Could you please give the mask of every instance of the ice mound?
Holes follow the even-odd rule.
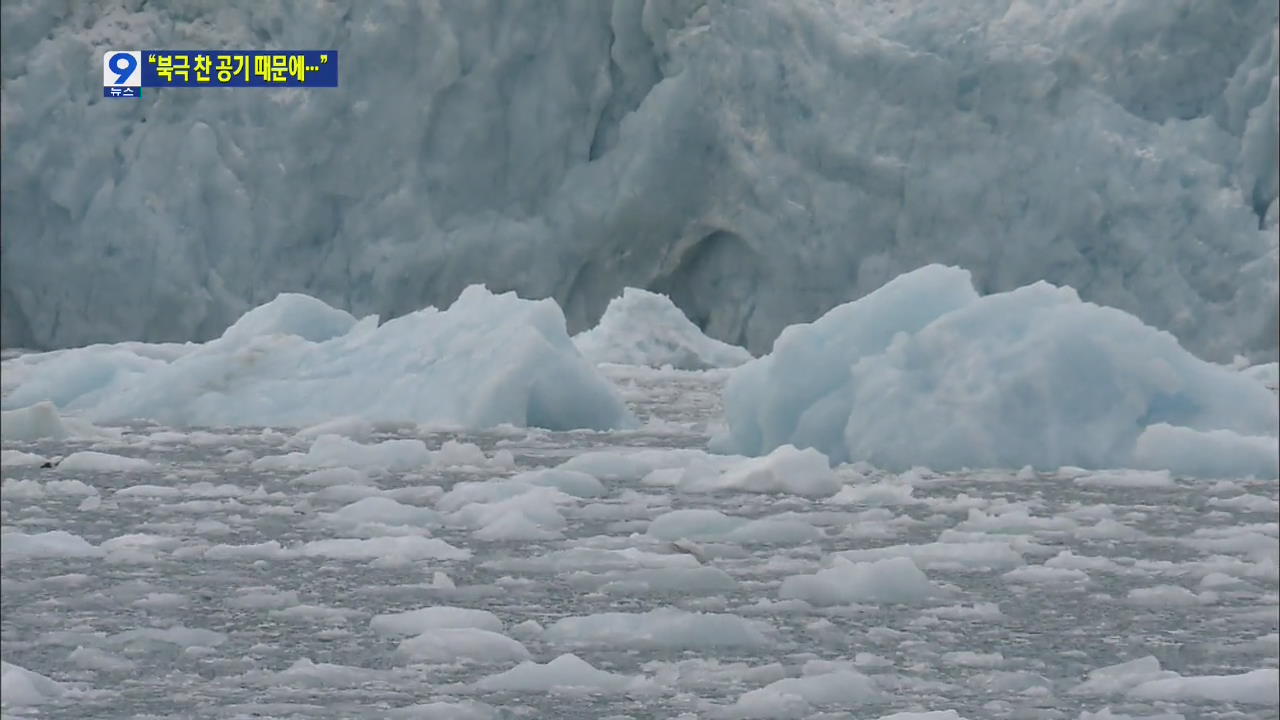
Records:
[[[435,663],[453,663],[463,661],[486,663],[517,662],[529,659],[530,654],[523,644],[501,633],[476,627],[444,628],[430,628],[399,643],[398,652],[416,662]]]
[[[1280,670],[1270,668],[1255,670],[1240,674],[1208,676],[1182,676],[1148,680],[1127,691],[1130,697],[1151,700],[1174,701],[1204,701],[1225,702],[1248,705],[1280,706]]]
[[[668,512],[653,519],[646,530],[647,535],[664,540],[715,540],[748,544],[796,545],[818,540],[822,537],[822,532],[812,525],[801,520],[789,520],[765,518],[752,520],[729,516],[712,509],[682,509]]]
[[[583,355],[593,362],[671,367],[686,370],[734,367],[753,359],[745,349],[707,337],[664,295],[628,287],[620,297],[611,300],[599,322],[595,327],[573,337],[573,341]]]
[[[1274,395],[1255,381],[1227,367],[1202,361],[1181,348],[1172,336],[1149,327],[1122,311],[1081,302],[1073,289],[1040,283],[980,298],[965,270],[931,265],[901,276],[860,300],[837,307],[812,323],[788,327],[777,339],[772,353],[735,369],[724,392],[729,433],[716,440],[719,449],[758,455],[787,444],[817,448],[835,461],[864,460],[892,470],[922,464],[939,470],[971,467],[1138,467],[1198,475],[1276,475],[1280,418]]]
[[[785,444],[773,449],[767,456],[748,459],[727,468],[720,474],[687,473],[677,485],[678,490],[685,492],[710,492],[728,490],[762,493],[783,493],[814,497],[825,497],[833,495],[841,489],[842,483],[831,471],[827,457],[812,448],[799,449]]]
[[[311,425],[339,417],[390,420],[483,428],[504,423],[559,429],[620,427],[632,421],[613,389],[578,352],[566,333],[563,315],[554,301],[530,301],[472,286],[445,311],[429,307],[378,325],[376,318],[355,319],[312,298],[286,294],[247,313],[219,337],[172,358],[143,357],[128,346],[97,346],[70,350],[27,368],[22,379],[2,401],[7,410],[46,400],[97,422],[145,418],[171,425]]]
[[[897,545],[866,549],[842,551],[838,555],[851,562],[862,563],[898,557],[908,558],[918,567],[925,570],[1006,570],[1023,565],[1023,555],[1012,547],[1008,541],[942,542]]]
[[[745,693],[723,713],[723,717],[736,719],[803,718],[813,712],[815,705],[840,709],[884,701],[884,696],[869,677],[854,670],[846,669],[794,678],[780,679],[764,687]]]
[[[761,621],[750,621],[731,614],[691,612],[665,607],[642,613],[611,612],[563,618],[547,627],[545,637],[548,642],[591,645],[608,645],[613,647],[673,650],[696,650],[714,648],[759,648],[771,645],[766,633],[770,628]]]
[[[433,629],[451,629],[474,628],[496,632],[502,632],[503,626],[499,618],[491,612],[477,609],[442,606],[434,606],[415,610],[375,615],[370,622],[371,629],[376,633],[391,635],[416,635]]]
[[[140,458],[126,457],[109,453],[93,451],[78,451],[67,456],[57,465],[58,471],[69,472],[105,472],[134,473],[147,472],[155,469],[155,465],[150,461]]]
[[[8,559],[77,558],[102,556],[104,551],[77,535],[61,530],[54,530],[33,534],[11,531],[7,531],[0,535],[0,555]]]
[[[644,685],[644,680],[599,670],[573,654],[563,654],[544,664],[526,661],[507,671],[481,679],[476,685],[483,691],[551,692],[576,690],[595,692],[618,692],[636,689]]]
[[[945,595],[943,589],[932,583],[909,557],[893,557],[866,563],[855,563],[836,555],[830,567],[811,575],[795,575],[784,579],[779,590],[779,597],[783,599],[798,599],[820,605],[830,605],[860,603],[914,603]]]
[[[0,411],[0,438],[7,442],[49,439],[55,440],[74,439],[95,439],[115,436],[109,431],[95,427],[88,422],[75,418],[63,417],[52,402],[46,400],[28,406],[10,410]]]
[[[5,705],[15,706],[36,705],[64,695],[67,691],[65,686],[41,674],[8,662],[0,661],[0,701]]]

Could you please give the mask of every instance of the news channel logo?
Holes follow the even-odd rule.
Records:
[[[141,68],[142,51],[130,50],[111,50],[103,54],[103,76],[104,98],[138,98],[142,97]]]
[[[141,98],[143,88],[248,87],[338,87],[338,52],[334,50],[246,51],[226,50],[169,51],[160,50],[109,50],[103,54],[103,92],[105,98]]]

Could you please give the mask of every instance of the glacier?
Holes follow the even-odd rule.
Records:
[[[835,461],[863,461],[898,472],[921,464],[936,470],[1030,466],[1048,471],[1059,467],[1164,469],[1197,477],[1276,477],[1280,463],[1280,408],[1272,391],[1249,373],[1201,360],[1181,347],[1173,336],[1146,325],[1125,312],[1081,301],[1075,290],[1040,282],[1011,291],[980,296],[968,271],[933,264],[901,276],[859,300],[839,306],[812,323],[787,327],[776,341],[773,352],[733,370],[723,395],[728,431],[713,441],[717,449],[755,455],[790,445],[815,448]]]
[[[148,420],[179,426],[299,426],[328,423],[308,430],[330,443],[346,441],[335,433],[359,420],[425,423],[437,427],[482,428],[506,424],[561,430],[626,428],[635,422],[613,386],[577,351],[567,333],[562,311],[551,300],[525,300],[512,293],[495,294],[477,285],[466,289],[446,311],[430,307],[381,323],[375,315],[360,319],[306,295],[285,294],[244,314],[215,341],[147,353],[132,343],[103,345],[15,357],[4,362],[4,375],[17,377],[6,388],[1,404],[5,410],[6,441],[12,421],[15,438],[64,437],[87,420],[108,423]],[[62,422],[59,411],[76,417]]]
[[[930,262],[970,267],[980,293],[1008,291],[1041,280],[1077,288],[1083,299],[1131,312],[1208,360],[1274,361],[1277,349],[1277,9],[1271,0],[1207,3],[1194,0],[983,0],[943,4],[924,0],[639,0],[538,2],[394,3],[327,0],[296,4],[235,1],[62,3],[16,0],[2,5],[3,153],[0,344],[45,349],[118,341],[206,341],[281,292],[303,292],[358,316],[393,317],[452,302],[470,283],[558,302],[573,333],[591,326],[624,286],[666,293],[706,334],[762,354],[777,334]],[[342,77],[338,90],[150,91],[141,101],[103,101],[96,90],[102,52],[110,48],[339,48]]]

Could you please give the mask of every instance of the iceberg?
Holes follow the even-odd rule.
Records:
[[[706,334],[762,354],[781,330],[866,294],[902,273],[932,262],[967,266],[984,295],[1043,281],[1076,287],[1083,299],[1124,310],[1175,336],[1206,360],[1275,361],[1277,344],[1277,10],[1273,1],[903,2],[636,0],[513,3],[500,0],[431,4],[318,0],[301,4],[219,1],[215,23],[203,3],[66,3],[8,0],[0,8],[4,162],[0,345],[47,349],[100,342],[212,340],[246,310],[285,292],[304,292],[351,313],[389,318],[449,304],[471,283],[559,302],[574,333],[590,327],[625,286],[665,293]],[[126,48],[341,48],[342,86],[335,91],[156,91],[140,101],[103,100],[93,90],[104,50]]]
[[[44,408],[42,416],[58,417],[45,402],[92,421],[115,422],[145,418],[170,425],[256,425],[305,426],[334,419],[399,420],[476,429],[506,423],[556,429],[626,427],[634,421],[611,385],[574,348],[558,305],[548,300],[531,301],[475,286],[467,289],[449,309],[428,308],[382,323],[372,316],[361,320],[310,297],[287,293],[246,313],[216,340],[188,346],[182,354],[148,354],[131,345],[89,347],[62,351],[48,358],[28,354],[4,363],[24,363],[21,379],[3,397],[3,408]],[[336,436],[320,436],[332,444],[345,440]]]
[[[739,366],[753,358],[745,349],[707,337],[666,296],[634,288],[626,288],[621,296],[611,301],[596,327],[574,336],[574,343],[583,355],[594,362],[662,367],[667,365],[680,370],[699,370]]]
[[[1041,282],[1011,291],[980,296],[966,270],[933,264],[904,275],[859,300],[837,307],[812,323],[792,326],[782,332],[771,353],[733,370],[724,392],[728,432],[715,440],[716,449],[758,456],[786,444],[819,449],[834,461],[867,461],[886,469],[903,470],[922,464],[938,470],[987,467],[1060,467],[1165,469],[1190,476],[1276,476],[1280,415],[1274,394],[1261,383],[1231,368],[1201,360],[1180,346],[1175,338],[1122,311],[1081,301],[1073,289]]]

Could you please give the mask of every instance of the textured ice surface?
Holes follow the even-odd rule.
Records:
[[[279,717],[332,720],[366,717],[442,720],[777,717],[816,720],[841,717],[943,720],[1259,718],[1275,715],[1280,548],[1276,515],[1280,490],[1273,478],[1197,481],[1173,474],[1168,483],[1073,482],[1107,475],[1074,468],[937,473],[919,468],[896,474],[858,463],[828,470],[842,490],[829,497],[730,486],[688,494],[653,473],[726,471],[751,460],[700,451],[722,418],[717,403],[723,374],[605,366],[645,424],[631,431],[559,432],[507,427],[481,431],[447,431],[374,423],[345,457],[367,461],[359,469],[274,466],[259,461],[309,449],[319,438],[282,429],[222,428],[215,432],[131,424],[107,438],[5,440],[0,498],[0,629],[5,663],[2,716],[82,719]],[[500,514],[558,523],[556,533],[529,541],[477,538],[478,525],[506,501]],[[66,458],[86,451],[147,460],[132,470],[43,468],[26,457]],[[420,447],[417,466],[382,448]],[[798,579],[812,592],[810,599],[790,597]]]
[[[580,352],[591,361],[660,367],[666,365],[679,369],[695,370],[738,366],[752,358],[745,349],[707,337],[666,296],[633,288],[626,288],[621,296],[611,301],[596,326],[577,335],[573,339]]]
[[[555,302],[523,300],[510,293],[496,295],[472,286],[445,311],[429,307],[378,325],[375,316],[360,321],[311,297],[287,294],[246,313],[221,336],[170,359],[135,350],[133,345],[93,346],[44,355],[26,355],[6,362],[4,370],[17,369],[22,377],[4,394],[3,407],[26,415],[13,421],[17,438],[66,433],[41,401],[99,420],[149,419],[176,425],[305,425],[354,416],[372,420],[401,420],[468,427],[486,427],[504,423],[561,429],[619,427],[631,421],[615,390],[578,353],[565,331],[564,318]],[[323,440],[331,447],[348,441],[321,428],[308,428],[302,435],[320,434],[312,455]]]
[[[1277,336],[1277,12],[1273,1],[961,2],[616,0],[526,4],[495,0],[434,5],[336,0],[299,4],[205,3],[61,3],[27,0],[3,3],[4,35],[3,344],[49,348],[101,341],[210,339],[246,310],[284,291],[305,292],[358,314],[396,315],[447,304],[471,282],[559,300],[574,332],[589,326],[625,285],[664,292],[709,335],[763,353],[779,330],[869,292],[896,275],[933,261],[973,267],[982,292],[1007,290],[1041,279],[1078,288],[1085,299],[1131,311],[1207,358],[1275,360]],[[154,92],[139,102],[102,101],[92,90],[106,48],[339,48],[343,83],[336,91]]]
[[[1119,310],[1082,302],[1073,290],[1040,283],[979,298],[967,271],[934,265],[900,276],[866,297],[838,307],[812,323],[788,327],[776,341],[772,353],[733,370],[724,398],[729,431],[719,447],[757,455],[787,444],[814,447],[836,460],[863,460],[884,468],[905,469],[917,464],[945,470],[966,467],[1142,467],[1202,476],[1277,475],[1279,413],[1274,393],[1244,374],[1200,359],[1183,349],[1176,339]]]

